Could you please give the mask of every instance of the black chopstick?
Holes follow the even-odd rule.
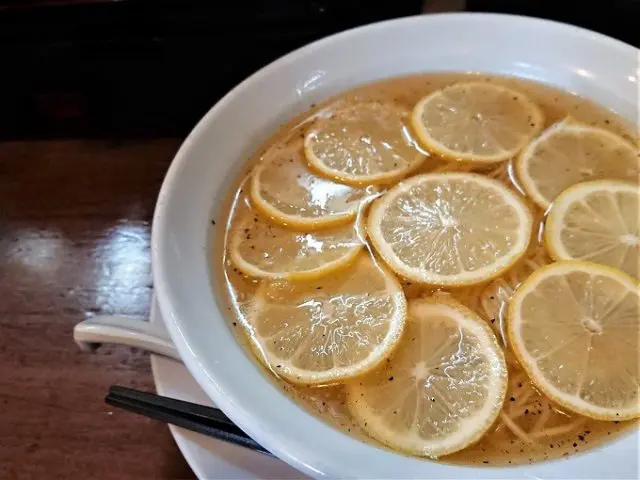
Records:
[[[265,454],[272,455],[267,450],[256,442],[238,427],[219,409],[171,398],[119,386],[112,386],[104,400],[108,404],[120,408],[206,435]]]

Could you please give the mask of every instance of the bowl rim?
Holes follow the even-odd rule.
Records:
[[[166,269],[163,258],[168,247],[166,235],[170,230],[167,212],[169,199],[173,193],[175,182],[188,159],[190,150],[205,132],[210,122],[232,101],[264,76],[278,70],[317,49],[327,47],[336,42],[342,42],[365,31],[372,34],[376,31],[414,23],[449,21],[476,21],[489,20],[515,22],[562,30],[567,34],[605,45],[609,48],[638,56],[640,51],[633,46],[599,33],[579,27],[550,20],[516,15],[485,13],[438,13],[440,14],[418,15],[383,21],[350,29],[318,40],[295,50],[273,61],[238,84],[216,103],[200,120],[186,138],[175,155],[162,183],[153,217],[151,247],[153,279],[159,305],[167,324],[167,329],[187,368],[202,388],[242,429],[269,448],[274,454],[302,472],[313,477],[357,477],[359,470],[347,465],[336,466],[317,459],[315,450],[307,445],[291,445],[284,434],[265,433],[273,430],[273,420],[264,418],[247,406],[243,399],[228,399],[229,385],[223,385],[205,367],[189,344],[189,340],[179,315],[179,301],[169,287],[167,279],[172,273]],[[503,467],[489,467],[465,466],[442,463],[427,463],[423,460],[388,451],[368,444],[367,448],[375,449],[378,455],[390,455],[416,467],[418,461],[423,470],[428,464],[429,476],[472,478],[499,478],[530,477],[538,472],[538,466],[561,462],[570,470],[572,464],[584,458],[585,454],[577,453],[566,459],[557,459],[534,464]],[[626,434],[606,446],[624,441],[630,435]],[[352,437],[348,437],[354,445],[361,442]],[[333,428],[316,419],[330,429],[337,433]],[[411,472],[418,472],[417,468],[411,468]],[[305,412],[306,416],[313,417],[311,413]]]

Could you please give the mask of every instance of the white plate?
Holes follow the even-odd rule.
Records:
[[[307,478],[301,473],[279,460],[256,452],[174,426],[170,425],[170,431],[187,462],[199,479],[222,479],[226,480],[239,479],[245,480],[270,479],[278,480]],[[152,372],[158,394],[205,405],[213,405],[209,399],[182,364],[162,356],[151,355]],[[154,297],[152,303],[150,319],[151,323],[165,325]]]

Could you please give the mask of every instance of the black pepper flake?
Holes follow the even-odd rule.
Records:
[[[483,464],[487,464],[490,462],[488,460],[484,460],[483,463]]]
[[[619,421],[615,421],[612,423],[616,424],[619,424]]]
[[[524,415],[528,415],[529,413],[529,409],[525,409],[524,413],[526,414]]]
[[[511,396],[509,400],[512,402],[515,402],[516,398],[512,396]]]
[[[237,326],[237,322],[234,322],[232,323],[234,327]]]
[[[554,448],[554,445],[553,444],[549,444],[550,449],[551,448]]]
[[[212,219],[211,222],[212,225],[216,225],[216,223],[214,219]]]
[[[492,324],[494,324],[496,320],[495,318],[492,318],[491,321]]]
[[[573,445],[573,447],[577,447],[577,443],[575,442],[571,445]]]
[[[326,406],[326,402],[323,401],[322,404],[324,406]]]
[[[316,290],[322,290],[323,287],[321,286],[317,287],[316,286]]]
[[[590,430],[587,430],[583,433],[586,435],[590,434],[591,433]]]
[[[394,379],[393,375],[392,377],[391,375],[388,379],[388,381],[393,381]]]
[[[522,388],[523,385],[520,381],[518,384],[518,388]]]
[[[578,438],[579,440],[584,442],[585,439],[583,435],[578,435]]]

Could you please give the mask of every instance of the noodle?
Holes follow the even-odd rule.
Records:
[[[534,271],[541,267],[543,265],[535,261],[530,259],[526,259],[525,261],[525,265],[529,267],[532,271]]]
[[[508,172],[507,171],[504,164],[500,164],[498,167],[491,171],[487,173],[488,177],[503,181],[504,182],[508,184],[509,182]]]
[[[535,439],[539,439],[545,437],[551,437],[568,433],[572,431],[581,428],[586,422],[586,418],[580,418],[576,420],[567,424],[541,430],[541,431],[532,433],[531,437]]]
[[[530,432],[532,434],[542,431],[550,417],[552,412],[550,405],[546,402],[543,407],[544,409],[536,422]]]
[[[499,322],[498,321],[499,332],[504,346],[506,346],[508,342],[507,341],[508,338],[506,332],[506,319],[507,303],[502,301],[498,314],[498,318]]]
[[[536,403],[530,403],[517,407],[515,407],[509,410],[508,414],[511,419],[514,420],[521,417],[525,415],[529,412],[534,411],[536,407]]]
[[[508,274],[509,286],[513,288],[514,287],[520,283],[518,277],[518,272],[512,269]]]
[[[533,389],[530,385],[528,385],[527,384],[526,393],[520,395],[517,399],[514,405],[519,407],[525,405],[525,404],[530,397],[535,393]]]
[[[472,287],[463,292],[456,292],[456,297],[458,300],[469,308],[477,312],[482,312],[482,304],[481,304],[483,296],[484,286],[478,286],[476,287]]]
[[[529,445],[534,445],[535,441],[523,430],[506,414],[503,412],[500,413],[500,418],[506,427],[517,437],[524,442]]]

